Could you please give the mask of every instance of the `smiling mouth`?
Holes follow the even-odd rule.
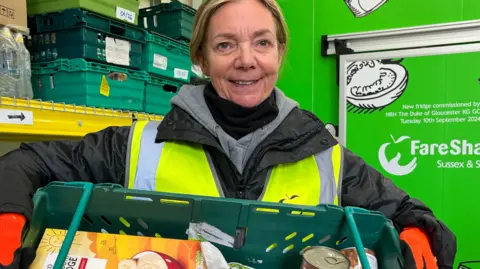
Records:
[[[232,83],[239,86],[249,86],[254,84],[258,82],[259,81],[261,80],[259,79],[255,80],[228,80]]]

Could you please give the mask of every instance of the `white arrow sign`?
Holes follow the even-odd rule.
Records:
[[[33,125],[33,112],[31,111],[14,110],[4,109],[0,109],[0,124],[14,124],[29,125]]]

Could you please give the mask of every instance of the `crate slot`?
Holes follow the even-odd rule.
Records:
[[[330,240],[331,236],[329,235],[326,236],[319,240],[319,244],[323,244]]]
[[[178,91],[178,87],[176,86],[165,84],[163,87],[163,88],[166,92],[170,92],[175,93]]]
[[[125,28],[122,27],[117,25],[110,25],[110,32],[115,35],[122,36],[122,37],[125,36]]]
[[[342,244],[342,243],[346,242],[348,238],[346,237],[344,237],[342,238],[336,242],[336,244],[337,246]]]
[[[109,233],[106,229],[102,228],[101,231],[101,233],[109,234]]]
[[[105,217],[106,216],[101,216],[101,218],[104,222],[106,224],[109,226],[112,226],[112,222]]]
[[[285,254],[294,249],[294,245],[292,244],[283,249],[282,253]]]
[[[169,199],[162,199],[164,198],[160,199],[160,201],[162,204],[179,205],[189,205],[190,203],[190,202],[185,200]]]
[[[277,243],[275,243],[271,244],[268,248],[267,246],[266,252],[268,253],[269,252],[278,246]]]
[[[153,199],[149,197],[136,196],[132,196],[128,195],[124,197],[126,198],[124,199],[129,200],[134,200],[148,202],[153,202]]]
[[[314,212],[302,211],[290,211],[289,215],[296,216],[313,217],[315,216],[315,213]]]
[[[137,219],[137,222],[143,229],[148,230],[148,224],[143,221],[143,219],[139,219],[141,218]]]
[[[130,228],[131,226],[129,222],[124,218],[122,217],[119,218],[120,221],[125,227]]]
[[[314,237],[314,234],[312,233],[302,238],[302,242],[304,243],[310,240]]]
[[[85,215],[83,215],[83,220],[90,225],[93,225],[93,221],[89,216]]]
[[[294,232],[289,235],[285,237],[286,242],[287,241],[290,240],[296,236],[297,234],[297,232]]]

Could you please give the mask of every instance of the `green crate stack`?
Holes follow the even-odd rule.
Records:
[[[152,7],[141,9],[139,11],[139,25],[148,30],[154,32],[168,36],[172,38],[184,41],[189,42],[192,36],[192,31],[196,10],[176,0],[172,0],[171,3],[163,3]]]
[[[63,11],[37,15],[29,17],[29,27],[31,30],[31,37],[27,42],[27,46],[32,56],[32,62],[42,62],[65,58],[70,59],[79,58],[83,58],[90,61],[94,61],[134,68],[140,68],[142,63],[142,56],[143,46],[145,42],[145,31],[142,29],[117,20],[102,16],[92,12],[80,9],[69,9]]]
[[[55,61],[32,64],[32,85],[35,97],[44,100],[49,100],[71,104],[135,111],[142,111],[143,109],[145,94],[145,83],[148,75],[144,72],[96,62],[89,62],[84,59],[60,59]]]
[[[43,14],[62,11],[67,9],[78,8],[91,11],[101,15],[126,22],[134,25],[138,24],[139,0],[118,0],[114,1],[110,0],[27,0],[27,9],[28,15],[32,15]]]
[[[189,56],[189,51],[188,42],[190,42],[196,10],[176,0],[173,0],[169,3],[164,3],[148,8],[140,9],[139,20],[139,25],[148,30],[147,42],[143,60],[146,67],[142,69],[150,73],[163,76],[181,81],[185,81],[192,84],[202,83],[202,81],[205,77],[199,67],[192,65]],[[176,43],[172,39],[178,40]],[[168,65],[164,64],[168,61]]]
[[[196,84],[204,77],[199,67],[192,65],[190,59],[189,48],[187,44],[158,33],[150,32],[146,32],[146,43],[143,52],[142,67],[141,69],[149,74],[149,79],[146,83],[145,90],[145,103],[144,112],[165,115],[170,109],[170,100],[177,92],[183,84]]]

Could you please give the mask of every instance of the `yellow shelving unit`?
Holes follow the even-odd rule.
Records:
[[[0,97],[0,141],[7,141],[14,142],[47,140],[60,139],[79,139],[89,133],[99,131],[110,126],[130,126],[134,120],[161,120],[163,116],[147,114],[139,112],[122,111],[110,109],[81,106],[38,100],[29,100],[12,98]]]

